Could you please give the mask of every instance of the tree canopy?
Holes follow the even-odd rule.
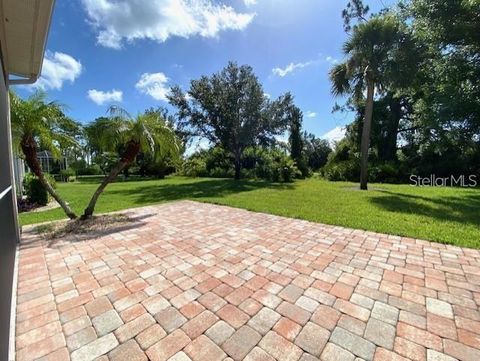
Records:
[[[480,74],[480,2],[476,0],[456,1],[430,0],[406,0],[383,10],[376,14],[369,14],[361,0],[352,1],[342,14],[351,36],[345,47],[349,54],[347,58],[352,60],[350,43],[363,31],[362,37],[367,35],[366,25],[377,21],[389,21],[397,33],[393,48],[378,72],[376,93],[373,109],[373,119],[370,154],[374,169],[371,180],[386,179],[404,181],[408,174],[428,175],[433,173],[440,175],[480,174],[480,86],[478,81]],[[342,166],[344,170],[357,168],[360,137],[366,106],[363,98],[364,86],[360,71],[353,71],[359,62],[348,61],[333,68],[331,74],[334,92],[348,96],[346,104],[338,109],[355,111],[357,115],[353,124],[347,128],[347,136],[338,152],[349,149],[348,161],[342,157],[340,163],[349,161],[352,166]],[[391,176],[377,178],[387,169]],[[377,49],[369,57],[373,56],[381,49]],[[330,160],[332,169],[335,161]]]
[[[289,124],[285,110],[285,106],[290,100],[288,95],[282,96],[273,102],[266,97],[262,87],[251,67],[246,65],[240,66],[231,61],[223,70],[210,76],[203,76],[197,80],[192,80],[189,89],[186,94],[177,86],[172,88],[169,98],[170,103],[177,108],[181,129],[189,129],[192,134],[202,136],[214,144],[221,146],[233,154],[235,167],[235,179],[240,178],[241,162],[241,155],[247,147],[260,143],[274,142],[274,136],[282,134]]]

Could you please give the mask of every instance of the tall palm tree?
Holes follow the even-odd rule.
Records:
[[[346,58],[345,62],[336,65],[330,72],[330,78],[332,85],[332,93],[336,96],[351,95],[354,101],[359,102],[363,99],[366,91],[366,99],[364,119],[361,142],[361,165],[360,186],[361,190],[368,190],[368,157],[373,110],[373,104],[376,90],[382,90],[383,86],[394,78],[393,74],[399,66],[395,59],[401,52],[406,39],[405,34],[401,31],[399,22],[394,16],[386,15],[374,17],[354,27],[352,34],[342,47]]]
[[[12,92],[10,93],[11,113],[12,132],[15,148],[23,153],[26,163],[30,169],[50,195],[56,200],[70,219],[75,219],[77,216],[70,207],[60,196],[50,184],[43,171],[37,157],[37,151],[39,148],[50,151],[55,158],[60,156],[59,144],[77,146],[76,141],[62,130],[62,127],[65,123],[66,118],[62,111],[62,108],[57,102],[46,102],[46,92],[38,91],[25,100],[20,98]]]
[[[179,151],[179,142],[170,124],[157,113],[153,112],[138,115],[134,118],[129,115],[126,111],[118,107],[112,107],[109,109],[110,115],[106,120],[104,117],[96,139],[97,144],[105,151],[115,151],[122,149],[119,161],[111,170],[96,190],[83,214],[82,219],[89,219],[93,214],[97,200],[109,183],[111,183],[117,177],[120,172],[133,163],[140,151],[154,155],[156,157],[169,156],[173,159],[178,159]]]

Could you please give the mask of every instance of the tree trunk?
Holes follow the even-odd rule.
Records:
[[[60,196],[50,184],[44,174],[42,170],[39,162],[37,156],[37,146],[35,141],[32,136],[26,136],[22,138],[21,146],[22,150],[25,156],[25,160],[32,172],[36,175],[43,186],[47,191],[58,203],[64,211],[67,216],[71,219],[75,219],[78,217],[76,215],[70,207]]]
[[[98,199],[109,183],[111,183],[125,167],[131,164],[135,159],[139,152],[140,148],[140,143],[133,141],[127,143],[126,151],[122,155],[118,163],[113,167],[108,176],[106,176],[102,182],[93,195],[90,201],[81,218],[83,221],[92,217],[92,216]]]
[[[388,124],[387,128],[387,132],[385,142],[384,154],[380,155],[382,160],[393,161],[397,159],[396,150],[397,152],[397,144],[398,130],[400,122],[402,115],[402,108],[401,99],[392,96],[390,103],[391,116],[391,120]]]
[[[368,190],[368,156],[370,144],[370,138],[372,119],[373,112],[374,90],[374,83],[372,79],[367,75],[367,97],[366,104],[365,115],[362,134],[361,147],[361,160],[360,189],[364,190]]]
[[[235,180],[239,180],[241,177],[241,153],[239,150],[235,150],[234,158],[235,172],[234,178]]]

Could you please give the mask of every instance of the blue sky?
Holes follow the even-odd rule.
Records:
[[[275,98],[287,91],[292,91],[298,106],[304,111],[304,129],[319,136],[338,134],[338,128],[351,121],[351,115],[330,112],[337,100],[331,95],[328,72],[334,62],[342,59],[341,46],[346,37],[343,31],[340,13],[346,2],[337,0],[233,0],[229,1],[191,0],[73,0],[56,2],[41,79],[35,86],[45,89],[51,98],[68,106],[67,113],[73,118],[84,123],[104,114],[109,104],[116,103],[134,114],[152,106],[167,106],[165,95],[171,85],[177,84],[186,89],[191,79],[218,71],[230,60],[251,65],[264,87],[264,92]],[[23,96],[28,96],[33,86],[15,88]],[[374,9],[381,5],[381,0],[373,0],[369,3]]]

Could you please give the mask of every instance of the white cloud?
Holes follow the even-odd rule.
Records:
[[[32,86],[47,90],[49,89],[60,90],[66,80],[72,83],[76,80],[81,73],[82,69],[82,66],[80,62],[71,56],[67,54],[59,52],[53,52],[47,51],[43,62],[41,76],[37,82]]]
[[[123,93],[122,91],[116,90],[114,89],[110,91],[101,91],[94,89],[92,89],[88,91],[88,98],[89,98],[98,105],[102,105],[109,102],[120,102],[122,101]]]
[[[220,32],[226,30],[243,30],[253,19],[256,13],[240,13],[230,6],[218,4],[212,0],[81,0],[87,13],[88,19],[97,31],[97,41],[100,45],[116,49],[121,48],[124,41],[133,41],[139,39],[148,39],[164,43],[170,36],[177,36],[187,38],[191,36],[214,37]]]
[[[264,97],[268,98],[266,99],[271,99],[271,94],[264,92]]]
[[[156,73],[145,73],[141,75],[140,80],[136,83],[135,87],[141,92],[149,95],[156,100],[160,100],[167,101],[167,95],[170,90],[168,83],[169,79],[164,73],[160,72]]]
[[[332,65],[338,64],[339,60],[331,56],[327,56],[325,57],[320,53],[317,58],[308,61],[295,63],[292,62],[283,68],[279,67],[272,69],[273,74],[281,77],[285,77],[287,75],[296,71],[297,70],[312,66],[323,64],[326,62]]]
[[[312,111],[307,111],[305,114],[307,118],[315,118],[317,115],[317,113]]]
[[[311,61],[307,61],[309,62],[297,63],[293,63],[293,62],[289,64],[284,68],[277,67],[271,70],[276,76],[284,77],[290,73],[294,72],[295,70],[304,68],[310,66],[313,62]]]
[[[329,141],[332,145],[336,142],[344,138],[345,136],[346,128],[344,127],[337,126],[320,137],[323,139],[325,139]]]
[[[248,6],[256,5],[257,4],[257,0],[244,0],[245,5]]]
[[[327,62],[333,65],[337,64],[339,62],[338,59],[334,58],[330,56],[327,56],[325,59]]]

